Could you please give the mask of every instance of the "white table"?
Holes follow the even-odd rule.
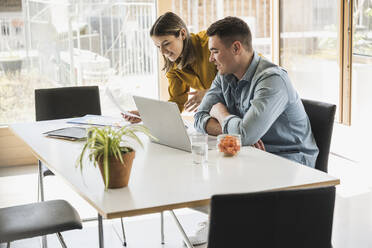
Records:
[[[64,120],[14,124],[9,128],[30,147],[35,156],[46,164],[51,171],[65,180],[74,190],[97,210],[102,225],[102,217],[109,219],[114,218],[146,214],[186,207],[193,207],[207,205],[213,194],[243,193],[284,189],[338,185],[340,180],[323,172],[303,166],[291,161],[251,147],[243,147],[238,155],[234,157],[224,157],[217,154],[217,150],[209,151],[209,161],[207,166],[193,165],[191,153],[148,142],[146,142],[144,149],[138,148],[134,162],[128,187],[105,191],[103,182],[98,168],[94,168],[87,159],[82,175],[75,166],[76,160],[81,151],[83,142],[76,142],[47,138],[41,133],[69,125]],[[103,247],[103,236],[100,229],[100,247]]]

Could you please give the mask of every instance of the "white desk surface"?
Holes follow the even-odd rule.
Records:
[[[339,179],[333,177],[323,172],[300,165],[291,161],[251,147],[243,147],[238,155],[234,157],[224,157],[217,154],[217,150],[210,150],[208,166],[193,165],[191,153],[148,142],[146,142],[144,149],[138,147],[134,162],[128,187],[105,191],[103,182],[98,168],[94,168],[86,158],[82,176],[79,168],[75,168],[75,164],[84,142],[76,142],[47,138],[42,135],[43,132],[68,126],[64,120],[27,123],[13,124],[9,128],[28,145],[37,158],[44,162],[56,175],[61,177],[82,197],[86,200],[105,218],[113,218],[137,215],[184,207],[194,207],[208,204],[212,195],[217,194],[252,192],[282,189],[335,185],[340,183]]]

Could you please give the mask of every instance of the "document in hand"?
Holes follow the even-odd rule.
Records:
[[[68,120],[67,123],[77,124],[88,125],[108,126],[113,126],[120,127],[125,125],[129,123],[122,118],[118,117],[112,117],[97,115],[89,115],[89,114],[82,117],[73,118]]]
[[[86,134],[86,129],[81,127],[65,127],[67,128],[63,128],[46,132],[44,133],[46,137],[54,138],[63,139],[74,141],[79,140],[83,140],[87,137]]]
[[[124,110],[116,99],[111,92],[109,88],[106,88],[106,94],[108,97],[121,112],[122,113],[129,116],[138,118],[142,118],[139,116],[134,114],[129,112],[129,111]]]

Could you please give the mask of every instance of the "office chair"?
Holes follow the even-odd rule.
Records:
[[[81,87],[66,87],[43,89],[35,89],[35,107],[36,121],[52,120],[65,118],[80,117],[88,114],[101,115],[101,110],[99,90],[98,86],[85,86]],[[48,168],[42,165],[41,161],[38,161],[39,167],[38,197],[40,196],[41,201],[44,201],[44,196],[43,177],[51,175],[54,175]],[[121,219],[122,232],[124,241],[123,245],[126,246],[126,240],[123,223]]]
[[[315,168],[324,172],[328,172],[328,160],[330,149],[331,140],[333,128],[335,113],[336,109],[336,105],[317,101],[312,100],[302,99],[302,102],[311,124],[311,128],[317,145],[319,149],[319,153],[316,162]]]
[[[35,89],[35,107],[36,121],[52,120],[65,118],[80,117],[89,114],[101,115],[101,111],[99,94],[99,90],[97,86],[91,86],[87,87],[67,87],[43,89]],[[38,160],[39,166],[38,200],[40,195],[41,201],[44,201],[44,197],[43,176],[55,175]]]
[[[273,248],[280,248],[284,247],[289,248],[331,248],[332,229],[335,197],[335,186],[331,187],[264,192],[238,194],[216,195],[212,197],[211,204],[210,223],[208,241],[208,248],[244,247]]]
[[[67,247],[60,232],[77,229],[82,229],[82,224],[78,213],[69,203],[63,200],[53,200],[11,207],[3,208],[0,209],[0,243],[7,243],[7,248],[10,248],[10,244],[12,241],[40,236],[49,234],[56,233],[59,241],[63,248]]]

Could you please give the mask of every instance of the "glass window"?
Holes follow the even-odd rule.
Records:
[[[71,0],[49,1],[27,0],[22,12],[0,12],[0,97],[1,101],[0,124],[34,120],[34,89],[38,88],[91,85],[99,85],[101,94],[101,102],[103,114],[112,115],[119,115],[119,111],[107,96],[107,91],[111,92],[123,108],[134,109],[131,94],[141,95],[151,97],[157,97],[157,61],[156,50],[149,36],[149,30],[156,17],[156,6],[154,0],[133,1],[129,0],[116,0],[111,1],[91,0],[77,1]]]
[[[307,98],[332,103],[338,105],[340,88],[339,44],[340,38],[339,31],[340,29],[339,18],[340,9],[338,0],[287,0],[280,2],[280,63],[288,72],[292,82],[298,91],[301,98]],[[336,112],[336,118],[338,118],[338,112]]]
[[[371,98],[372,86],[370,82],[372,77],[372,1],[363,1],[353,0],[353,26],[352,67],[352,118],[353,124],[364,125],[369,128],[372,118],[371,113],[372,103]]]
[[[251,30],[253,38],[253,45],[254,49],[266,57],[271,60],[271,0],[225,0],[221,1],[217,0],[200,0],[194,1],[190,0],[186,1],[172,0],[172,11],[180,15],[189,27],[190,32],[198,32],[202,30],[206,30],[213,22],[226,16],[236,16],[247,22]]]

